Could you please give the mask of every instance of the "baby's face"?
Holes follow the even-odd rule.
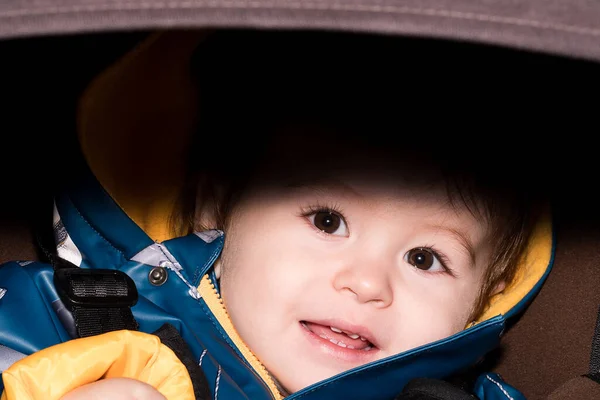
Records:
[[[490,250],[485,227],[466,210],[449,205],[445,187],[441,182],[416,185],[410,177],[415,171],[408,170],[409,180],[389,171],[391,164],[382,162],[379,156],[358,158],[347,151],[339,151],[334,147],[303,149],[311,155],[282,156],[283,162],[265,169],[263,183],[246,192],[231,217],[220,267],[223,271],[220,283],[224,301],[234,324],[242,338],[267,368],[286,389],[292,392],[355,367],[405,351],[448,336],[463,329],[478,295]],[[358,161],[364,165],[358,169],[349,168]],[[286,168],[295,172],[281,174]]]

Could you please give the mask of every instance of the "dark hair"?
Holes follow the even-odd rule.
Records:
[[[499,281],[512,281],[520,257],[530,237],[540,204],[533,166],[535,162],[517,138],[511,139],[500,129],[512,123],[500,107],[499,95],[488,87],[482,88],[478,79],[481,73],[469,63],[468,51],[456,44],[442,42],[335,33],[230,31],[215,34],[200,46],[194,56],[194,70],[201,100],[199,133],[190,154],[189,179],[181,199],[182,204],[171,221],[173,233],[178,235],[209,227],[197,226],[196,209],[211,207],[221,230],[226,226],[228,215],[268,149],[274,135],[281,133],[283,127],[300,123],[338,132],[347,142],[358,141],[362,144],[388,150],[396,148],[416,150],[424,168],[430,161],[438,166],[445,176],[450,201],[467,206],[474,215],[488,222],[495,245],[483,288],[473,312],[473,318],[483,311],[493,289]],[[462,55],[463,61],[450,61]]]

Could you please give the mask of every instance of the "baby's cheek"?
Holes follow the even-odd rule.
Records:
[[[393,327],[397,331],[391,337],[399,338],[397,345],[402,350],[407,350],[406,346],[414,347],[447,337],[464,329],[471,305],[466,303],[464,299],[458,298],[450,291],[442,294],[443,289],[439,287],[437,293],[429,293],[423,288],[417,293],[406,290],[395,295],[395,310],[388,320],[395,320]]]

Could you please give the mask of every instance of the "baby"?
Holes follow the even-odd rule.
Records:
[[[279,64],[246,65],[239,76],[226,70],[239,64],[220,60],[226,80],[215,80],[213,71],[198,73],[201,92],[205,93],[199,129],[190,151],[188,180],[171,223],[174,238],[213,229],[224,233],[224,247],[199,285],[200,299],[210,305],[202,287],[214,286],[226,311],[218,319],[225,336],[246,359],[240,368],[250,368],[268,384],[274,382],[273,399],[313,389],[312,393],[341,377],[351,377],[375,366],[401,371],[400,358],[410,353],[415,364],[430,351],[427,346],[453,346],[459,332],[502,314],[526,297],[543,273],[539,273],[513,296],[504,296],[531,272],[521,262],[532,241],[541,209],[530,179],[515,159],[498,169],[499,144],[488,153],[480,145],[444,130],[444,114],[422,115],[415,113],[429,97],[425,91],[404,99],[402,88],[413,83],[404,81],[398,87],[384,86],[375,72],[352,81],[336,75],[345,61],[308,67],[296,59],[292,73]],[[89,399],[112,395],[146,399],[163,398],[162,392],[134,379],[110,378],[84,385],[63,396],[63,400]],[[222,371],[225,375],[233,362],[219,362],[216,383],[211,389],[216,399]],[[490,309],[499,297],[510,298],[508,307]],[[382,393],[400,393],[402,386],[372,391],[382,398]],[[397,379],[382,376],[381,385],[397,386]],[[192,333],[202,341],[204,335],[215,335],[201,330]],[[460,365],[451,357],[437,364]],[[349,390],[359,393],[362,377]],[[151,292],[157,305],[161,291]],[[395,102],[386,97],[386,93],[400,96]],[[201,364],[210,350],[199,353]],[[279,73],[286,76],[285,85],[280,85]],[[212,59],[203,53],[199,60]],[[244,54],[239,48],[230,54]]]
[[[319,125],[294,123],[280,128],[264,151],[243,165],[243,172],[227,177],[222,174],[213,182],[202,178],[192,230],[220,229],[225,232],[225,246],[214,267],[222,299],[236,331],[277,382],[281,394],[288,394],[352,369],[449,337],[475,322],[492,296],[501,292],[514,276],[517,262],[531,232],[531,202],[518,190],[509,191],[511,181],[491,174],[477,158],[465,161],[467,154],[451,153],[450,162],[436,146],[417,140],[387,140],[375,134],[364,140],[345,129],[343,137]],[[480,169],[466,175],[466,166]]]

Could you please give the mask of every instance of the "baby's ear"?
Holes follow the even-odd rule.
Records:
[[[507,281],[503,280],[499,282],[498,282],[494,288],[493,289],[491,294],[494,295],[495,295],[503,291],[506,287],[506,282]]]

